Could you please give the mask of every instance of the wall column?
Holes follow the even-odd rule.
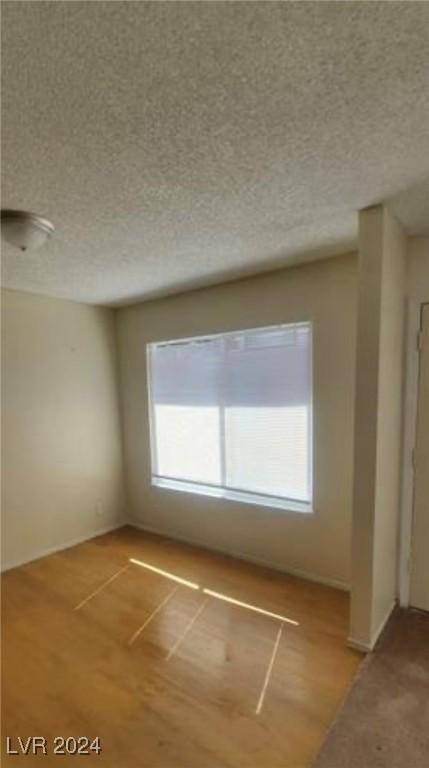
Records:
[[[404,275],[406,241],[400,226],[384,206],[378,205],[359,212],[359,256],[358,309],[355,412],[351,611],[350,643],[365,650],[372,648],[393,606],[397,590],[397,542],[400,478],[401,412],[404,305]]]

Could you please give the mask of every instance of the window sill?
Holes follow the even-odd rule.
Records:
[[[291,512],[309,514],[313,513],[311,502],[304,502],[296,501],[279,497],[272,497],[261,494],[234,490],[196,483],[152,476],[152,486],[164,489],[184,492],[229,500],[232,501],[268,507]]]

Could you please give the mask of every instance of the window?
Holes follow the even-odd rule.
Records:
[[[312,496],[312,336],[310,323],[300,323],[148,345],[148,365],[152,454],[152,481],[154,485],[301,511],[310,511]]]

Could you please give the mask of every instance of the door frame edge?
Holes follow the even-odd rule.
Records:
[[[419,367],[419,352],[417,342],[419,332],[421,328],[423,307],[428,303],[410,298],[407,302],[406,314],[405,351],[405,367],[403,409],[402,462],[401,477],[400,514],[398,588],[399,603],[401,607],[408,607],[410,600],[412,545],[413,511],[414,493],[414,477],[413,454],[415,446],[418,399]]]

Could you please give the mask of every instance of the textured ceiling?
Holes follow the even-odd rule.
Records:
[[[2,2],[3,207],[31,209],[52,219],[58,230],[46,249],[25,255],[3,247],[3,284],[7,287],[95,303],[124,303],[332,254],[352,247],[357,237],[357,209],[386,200],[410,234],[429,230],[429,3],[233,2],[84,2]]]

